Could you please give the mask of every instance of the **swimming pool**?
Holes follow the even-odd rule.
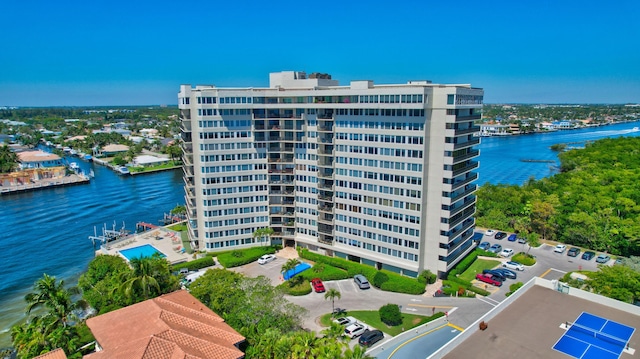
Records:
[[[144,245],[128,249],[122,250],[120,252],[128,261],[132,260],[133,258],[150,257],[157,253],[161,257],[165,257],[167,256],[153,246],[149,244],[144,244]]]
[[[283,276],[285,280],[287,280],[304,271],[310,268],[312,266],[305,262],[301,262],[303,263],[298,264],[295,268],[287,271]]]

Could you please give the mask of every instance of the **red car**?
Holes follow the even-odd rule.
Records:
[[[315,278],[311,280],[311,284],[315,292],[320,293],[321,293],[325,292],[325,288],[320,278]]]
[[[502,285],[502,281],[498,279],[498,278],[490,274],[477,274],[476,277],[477,280],[493,285],[498,287]]]

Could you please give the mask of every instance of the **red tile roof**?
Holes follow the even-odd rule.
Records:
[[[59,348],[33,358],[34,359],[67,359],[67,357],[65,353],[62,349]]]
[[[246,339],[224,322],[222,318],[201,303],[186,291],[181,290],[89,319],[87,323],[102,350],[84,357],[88,359],[114,358],[133,359],[137,358],[196,359],[202,358],[229,359],[243,358],[245,354],[235,346]]]

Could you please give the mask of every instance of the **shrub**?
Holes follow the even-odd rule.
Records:
[[[183,268],[187,268],[191,270],[196,270],[215,265],[215,262],[212,257],[204,257],[189,262],[185,262],[173,265],[172,268],[173,271],[177,271]]]
[[[378,288],[381,288],[383,284],[389,280],[389,276],[386,274],[382,272],[377,272],[374,276],[373,281],[373,285]]]
[[[255,261],[265,254],[271,254],[275,253],[275,249],[272,247],[254,247],[252,248],[230,251],[219,253],[217,254],[218,262],[226,268],[230,268],[240,266]]]
[[[519,289],[521,287],[525,284],[521,282],[516,282],[518,283],[514,283],[509,286],[509,292],[508,292],[504,295],[509,296]]]
[[[432,284],[436,282],[437,276],[429,270],[424,270],[426,271],[421,272],[418,279],[427,284]]]
[[[388,304],[383,306],[379,309],[380,319],[381,321],[390,326],[398,325],[402,323],[402,316],[398,305],[394,304]]]
[[[310,282],[306,280],[302,280],[298,285],[293,286],[293,287],[289,285],[289,280],[277,286],[281,290],[286,294],[293,296],[300,296],[308,294],[312,292]],[[297,276],[293,278],[297,278]]]
[[[535,264],[536,260],[534,256],[523,252],[519,252],[521,253],[515,254],[512,258],[512,260],[520,263],[527,266],[531,266]]]
[[[311,270],[304,271],[298,275],[309,281],[314,278],[319,278],[324,281],[338,280],[350,278],[347,272],[339,268],[334,267],[330,265],[321,263],[316,263]]]

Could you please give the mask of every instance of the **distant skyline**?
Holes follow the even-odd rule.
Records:
[[[379,83],[405,83],[410,80],[430,80],[436,83],[465,83],[485,88],[485,103],[640,103],[640,1],[538,1],[529,3],[514,1],[425,1],[383,2],[378,0],[305,2],[297,1],[248,1],[224,2],[200,0],[185,2],[165,1],[52,1],[31,0],[0,2],[0,106],[90,106],[175,105],[180,84],[208,84],[223,87],[267,87],[269,72],[286,71],[327,72],[344,86],[352,80],[367,79]]]

